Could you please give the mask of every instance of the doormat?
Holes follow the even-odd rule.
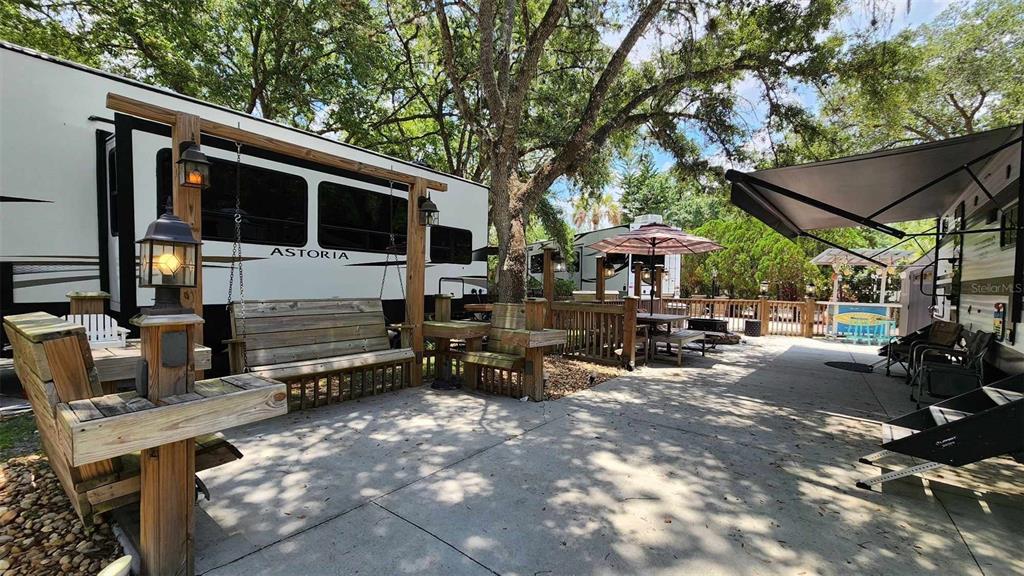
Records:
[[[833,361],[829,361],[824,363],[826,365],[835,368],[848,371],[864,373],[873,373],[873,366],[869,364],[858,363],[854,362]]]

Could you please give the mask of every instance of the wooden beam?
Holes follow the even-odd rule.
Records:
[[[418,207],[420,197],[426,196],[428,183],[423,178],[416,178],[409,190],[408,197],[408,210],[406,242],[407,246],[406,265],[406,313],[405,324],[412,326],[410,343],[415,355],[410,372],[410,386],[422,385],[423,331],[424,311],[425,239],[426,227],[421,225]]]
[[[179,167],[177,163],[180,157],[181,147],[187,141],[201,146],[200,119],[197,115],[179,113],[174,113],[174,121],[172,125],[172,167],[173,213],[190,226],[193,236],[197,240],[202,241],[202,191],[198,188],[182,186],[179,182]],[[202,250],[201,245],[196,252],[195,287],[181,289],[181,306],[192,309],[197,316],[203,316]],[[196,343],[203,344],[203,331],[201,327],[193,331]],[[200,372],[191,377],[202,379],[204,373]],[[158,207],[161,211],[164,207]]]
[[[605,302],[605,270],[604,272],[605,259],[604,255],[596,258],[596,300],[599,302]]]
[[[642,296],[642,276],[644,264],[641,262],[633,262],[634,284],[633,295],[638,298]]]
[[[303,159],[365,175],[403,183],[411,186],[419,179],[423,180],[427,188],[437,191],[447,191],[447,184],[437,181],[349,159],[332,154],[311,149],[275,138],[265,136],[233,126],[206,119],[200,119],[200,130],[208,135],[230,140],[241,144],[279,153],[296,158]],[[107,93],[107,108],[118,112],[173,126],[177,120],[176,111],[113,93]]]
[[[634,296],[627,296],[624,301],[623,340],[623,346],[622,359],[627,369],[632,370],[635,365],[637,325],[637,317],[638,297]]]

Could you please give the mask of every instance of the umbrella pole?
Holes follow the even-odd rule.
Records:
[[[651,279],[649,292],[650,310],[649,315],[653,317],[654,301],[654,285],[656,274],[654,273],[655,269],[654,259],[655,245],[652,240],[650,255],[650,275]]]

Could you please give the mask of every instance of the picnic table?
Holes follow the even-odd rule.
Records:
[[[658,335],[672,332],[675,327],[679,327],[689,319],[688,315],[657,313],[652,314],[648,313],[638,312],[637,317],[637,324],[647,327],[646,331],[645,354],[646,358],[652,358],[652,346],[655,344],[653,338]],[[661,327],[665,327],[665,330],[660,330]]]

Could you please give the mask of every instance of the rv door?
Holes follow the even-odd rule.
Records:
[[[105,146],[106,178],[105,190],[106,194],[107,226],[106,234],[107,250],[107,271],[111,310],[120,311],[119,259],[118,231],[117,160],[115,150],[115,138],[112,136],[107,139]]]

